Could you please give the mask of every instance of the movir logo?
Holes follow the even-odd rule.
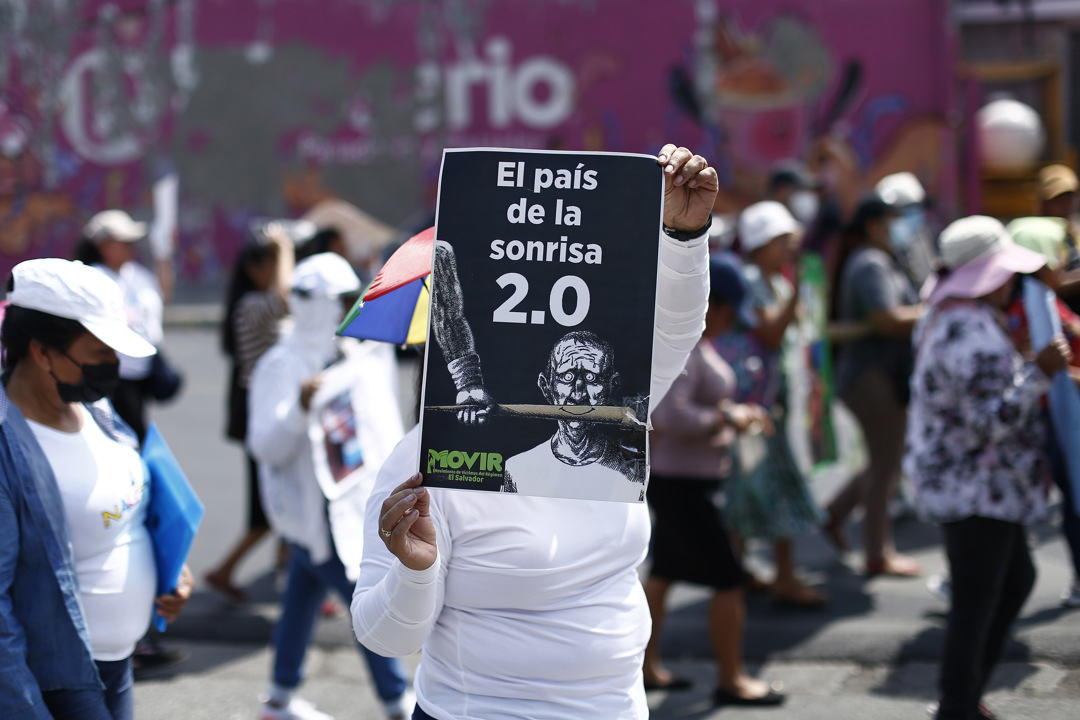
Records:
[[[444,451],[428,450],[427,473],[451,469],[456,470],[465,467],[470,470],[474,469],[489,471],[503,472],[502,464],[503,459],[501,454],[480,452],[467,453],[458,451]]]

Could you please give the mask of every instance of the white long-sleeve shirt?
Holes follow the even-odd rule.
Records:
[[[354,361],[362,364],[371,381],[364,385],[364,404],[351,406],[358,444],[363,448],[364,464],[356,473],[370,473],[328,504],[317,480],[311,442],[309,414],[298,402],[303,383],[323,370],[327,362],[326,339],[320,332],[308,338],[299,324],[292,334],[275,345],[256,363],[249,389],[249,422],[246,444],[259,465],[260,493],[270,526],[282,537],[307,549],[316,565],[328,561],[334,549],[351,579],[357,577],[364,539],[363,514],[374,482],[374,474],[402,434],[399,408],[391,383],[382,380],[393,361],[393,349],[387,345],[359,348],[349,344]]]
[[[414,472],[420,434],[414,428],[383,464],[366,511],[364,556],[352,606],[354,628],[361,643],[379,654],[398,657],[423,649],[424,656],[414,684],[421,708],[439,720],[610,720],[648,717],[641,672],[644,649],[651,631],[650,613],[635,569],[645,559],[651,530],[646,505],[431,489],[431,516],[437,532],[438,561],[425,571],[410,571],[391,555],[377,535],[382,499]],[[652,406],[659,403],[702,333],[708,289],[708,258],[705,237],[682,243],[662,237],[657,318],[653,355]]]

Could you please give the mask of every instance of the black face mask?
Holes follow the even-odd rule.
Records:
[[[62,382],[50,371],[55,381],[60,399],[66,403],[92,403],[111,395],[119,385],[119,362],[94,364],[80,364],[64,352],[63,354],[80,367],[82,374],[82,380],[78,383],[74,384]]]

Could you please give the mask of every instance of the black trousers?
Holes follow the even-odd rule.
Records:
[[[950,569],[952,586],[952,604],[949,612],[939,685],[940,695],[939,720],[977,720],[978,706],[987,683],[1000,657],[1011,628],[1033,587],[1036,574],[1023,525],[981,517],[970,517],[963,520],[943,524],[945,547]]]

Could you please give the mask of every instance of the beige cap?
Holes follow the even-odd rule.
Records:
[[[1065,165],[1057,164],[1045,167],[1039,173],[1040,195],[1043,200],[1049,200],[1068,192],[1077,192],[1080,188],[1080,183],[1075,172]]]
[[[147,223],[135,222],[126,212],[119,210],[108,210],[99,213],[92,217],[84,227],[83,233],[86,238],[96,241],[108,238],[123,242],[135,242],[146,236],[148,231]]]

